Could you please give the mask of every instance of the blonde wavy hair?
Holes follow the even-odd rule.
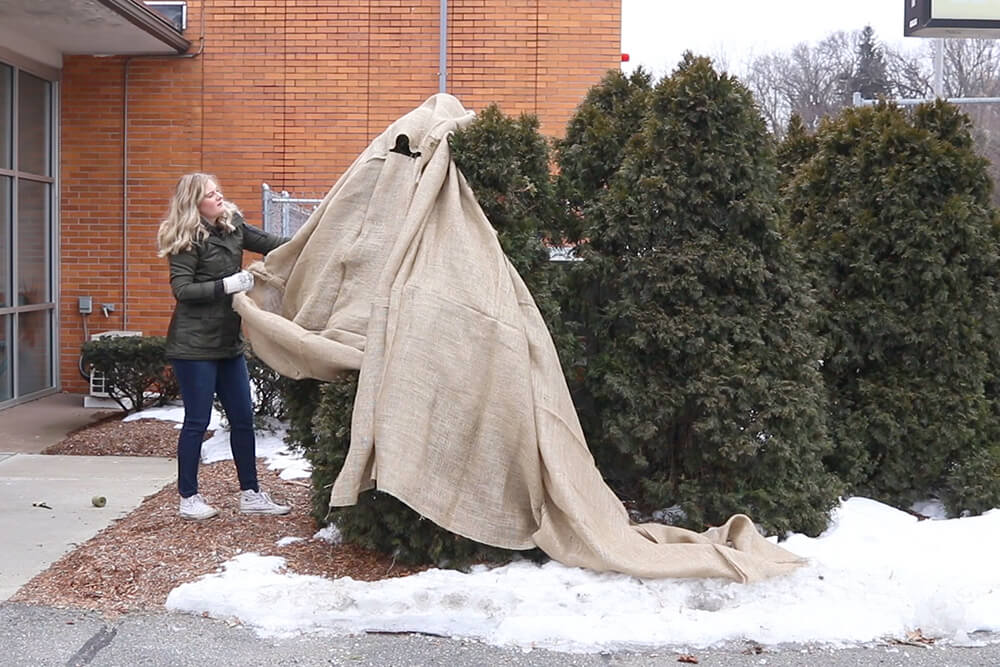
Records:
[[[159,257],[163,257],[189,250],[196,244],[206,239],[210,232],[203,223],[198,208],[200,203],[207,193],[207,183],[214,182],[218,188],[218,180],[212,175],[201,173],[191,173],[183,176],[178,180],[175,191],[170,200],[167,216],[160,224],[157,237]],[[232,202],[223,201],[224,214],[218,219],[217,224],[227,231],[234,231],[233,218],[241,212]]]

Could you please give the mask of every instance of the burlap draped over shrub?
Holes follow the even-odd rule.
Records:
[[[352,164],[292,240],[249,268],[257,277],[255,289],[234,299],[255,353],[286,377],[330,380],[346,369],[360,369],[348,457],[332,489],[331,506],[353,505],[359,493],[375,485],[450,531],[490,545],[515,549],[538,547],[563,564],[649,577],[723,577],[746,582],[790,571],[802,561],[759,535],[746,515],[736,515],[723,525],[702,533],[656,524],[632,525],[621,502],[605,484],[586,445],[551,337],[527,288],[501,250],[495,232],[451,158],[447,136],[475,118],[455,97],[439,93],[389,126]],[[400,134],[408,137],[411,154],[392,151]]]

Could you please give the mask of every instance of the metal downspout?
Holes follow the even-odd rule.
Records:
[[[448,5],[447,0],[440,0],[439,39],[439,93],[447,93],[447,21]]]

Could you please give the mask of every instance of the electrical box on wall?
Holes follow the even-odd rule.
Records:
[[[179,32],[183,32],[187,26],[187,2],[178,0],[149,0],[144,2],[149,8],[155,11],[171,23]]]

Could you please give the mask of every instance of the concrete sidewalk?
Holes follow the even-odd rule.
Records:
[[[15,453],[40,453],[46,448],[63,440],[68,433],[115,414],[121,414],[120,410],[113,410],[86,408],[82,405],[85,397],[81,394],[57,393],[0,411],[0,452]]]
[[[23,585],[62,556],[138,506],[145,497],[158,491],[176,478],[176,462],[173,458],[97,456],[55,456],[39,454],[46,448],[61,441],[68,433],[115,413],[82,408],[82,395],[56,394],[0,412],[0,513],[0,602],[8,599]],[[90,502],[93,496],[104,496],[108,503],[99,509]]]

